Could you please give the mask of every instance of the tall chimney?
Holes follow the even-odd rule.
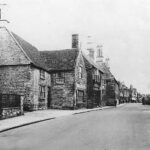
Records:
[[[97,49],[96,60],[97,63],[102,64],[103,62],[103,58],[104,60],[103,56],[102,47],[104,46],[100,45],[97,45]]]
[[[72,48],[79,48],[79,35],[77,34],[73,34],[72,37]]]
[[[108,58],[105,59],[105,64],[108,69],[110,69],[109,63],[110,59]]]
[[[92,59],[94,60],[94,51],[92,37],[90,36],[86,37],[88,38],[87,41],[88,39],[87,44],[87,51],[89,52],[88,56]]]
[[[94,49],[88,49],[89,53],[89,55],[88,53],[89,57],[93,59],[94,61]]]
[[[2,27],[6,26],[9,22],[8,20],[4,19],[2,19],[2,11],[0,7],[0,27]],[[0,6],[4,6],[8,4],[1,4],[0,2]]]

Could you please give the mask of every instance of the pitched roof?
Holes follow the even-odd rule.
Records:
[[[110,70],[106,65],[105,63],[101,63],[103,64],[98,64],[98,66],[102,68],[104,72],[105,76],[105,78],[110,79],[114,78],[114,77]]]
[[[37,48],[32,45],[17,35],[15,33],[11,32],[12,35],[19,45],[23,50],[29,58],[33,64],[34,65],[37,67],[41,68],[45,70],[49,70],[48,69],[45,64],[43,59],[40,54],[40,53]]]
[[[82,52],[85,64],[86,69],[90,69],[90,68],[94,67],[101,71],[103,73],[104,72],[103,68],[99,66],[88,56],[84,53]]]
[[[66,49],[64,50],[47,51],[42,51],[40,52],[42,57],[43,57],[47,66],[49,70],[53,71],[60,70],[73,70],[75,67],[76,63],[76,59],[79,53],[79,50],[77,49]]]
[[[111,73],[109,69],[105,64],[106,63],[101,63],[103,64],[97,64],[102,68],[103,68],[104,73],[108,74],[112,74]]]

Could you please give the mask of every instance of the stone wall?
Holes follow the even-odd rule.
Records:
[[[35,68],[30,66],[31,65],[26,65],[22,66],[10,66],[0,67],[0,93],[7,94],[13,94],[22,95],[24,100],[24,108],[25,110],[29,110],[46,109],[47,107],[47,103],[48,87],[51,86],[50,74],[46,72],[45,73],[45,80],[41,80],[40,77],[40,69]],[[45,86],[46,91],[45,92],[45,96],[44,101],[40,102],[44,104],[40,104],[39,90],[39,86],[41,85]]]
[[[66,109],[73,109],[74,107],[74,71],[70,71],[66,72],[62,71],[63,72],[56,72],[51,74],[52,82],[52,87],[51,96],[52,94],[51,108]]]
[[[91,68],[93,69],[87,69],[87,107],[90,108],[96,107],[100,105],[101,103],[101,93],[100,89],[101,83],[101,79],[100,75],[101,77],[100,71],[97,78],[97,74],[95,74],[95,70],[96,71],[98,70],[95,68]]]
[[[87,108],[93,108],[93,86],[92,73],[92,69],[88,69],[90,70],[87,70]]]
[[[52,86],[51,85],[51,78],[49,73],[45,72],[45,79],[41,79],[40,76],[40,69],[32,68],[32,72],[33,76],[32,81],[31,80],[33,87],[32,85],[30,96],[31,101],[32,99],[32,104],[34,104],[34,106],[33,110],[42,109],[47,109],[48,97],[48,87]],[[40,86],[44,86],[45,88],[45,97],[43,98],[40,97]]]
[[[75,105],[78,107],[87,107],[87,74],[84,62],[81,51],[80,51],[76,61],[75,76],[75,88],[77,92],[76,93],[76,98]],[[83,101],[82,99],[79,99],[78,95],[78,91],[83,91],[84,93]],[[79,75],[79,68],[82,67],[82,79]]]
[[[21,97],[16,95],[12,95],[15,97],[15,102],[14,104],[13,102],[13,106],[11,106],[9,105],[7,108],[5,103],[4,105],[3,103],[1,103],[0,114],[0,119],[4,119],[14,117],[19,116],[24,114],[23,107],[23,99],[22,95]],[[4,95],[6,99],[6,96],[9,103],[6,104],[9,104],[10,104],[11,99],[10,100],[10,95]],[[1,96],[1,101],[2,99],[2,94]],[[17,105],[16,103],[17,100]],[[15,103],[15,106],[14,105]]]
[[[4,119],[18,116],[23,115],[23,112],[21,108],[19,107],[15,107],[17,108],[2,108],[0,111],[0,119]]]
[[[32,75],[31,71],[30,66],[26,65],[24,66],[6,66],[0,67],[0,93],[7,94],[11,94],[24,95],[26,85],[29,84],[31,84],[30,79],[32,78],[31,74]]]

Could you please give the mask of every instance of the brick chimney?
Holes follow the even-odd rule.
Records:
[[[79,48],[79,35],[77,34],[73,34],[72,37],[72,48]]]

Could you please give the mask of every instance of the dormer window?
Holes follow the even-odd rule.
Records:
[[[44,70],[40,70],[40,79],[45,79],[45,71]]]

